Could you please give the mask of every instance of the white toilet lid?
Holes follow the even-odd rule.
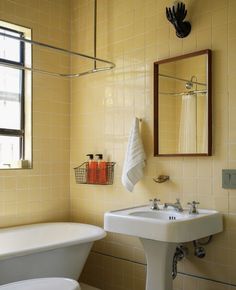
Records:
[[[0,290],[52,290],[81,290],[80,286],[79,285],[75,280],[64,278],[41,278],[37,279],[33,279],[21,281],[3,285],[0,286]]]

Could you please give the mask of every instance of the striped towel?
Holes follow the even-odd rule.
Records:
[[[139,132],[139,119],[135,118],[132,125],[129,137],[128,143],[127,150],[123,167],[122,178],[122,183],[127,190],[131,192],[132,192],[135,185],[143,176],[143,169],[145,166],[145,162],[146,156],[144,150],[142,141]]]

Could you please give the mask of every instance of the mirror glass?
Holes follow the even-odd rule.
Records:
[[[154,156],[191,156],[198,155],[207,156],[211,155],[211,50],[204,50],[181,56],[162,60],[154,63]]]

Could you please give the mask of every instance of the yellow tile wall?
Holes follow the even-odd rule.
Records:
[[[198,200],[203,208],[217,209],[224,214],[224,232],[216,236],[207,248],[207,257],[201,261],[192,255],[178,267],[183,272],[193,274],[229,283],[236,283],[235,274],[236,258],[235,254],[236,236],[236,194],[235,190],[225,190],[221,188],[221,169],[226,168],[236,168],[236,136],[235,132],[236,88],[235,84],[236,70],[236,59],[235,55],[236,43],[236,0],[185,0],[188,11],[188,16],[192,24],[192,32],[187,38],[178,40],[172,27],[165,17],[165,7],[174,2],[166,0],[98,0],[98,56],[109,59],[117,64],[113,71],[96,74],[72,81],[71,88],[71,168],[83,162],[87,153],[104,153],[105,158],[117,162],[115,169],[115,180],[113,186],[96,186],[76,185],[71,169],[71,220],[103,225],[103,215],[105,211],[145,203],[152,197],[157,197],[164,201],[174,201],[176,197],[180,197],[184,205],[191,200]],[[205,158],[153,158],[153,62],[165,58],[204,49],[212,49],[213,53],[213,156]],[[107,238],[97,243],[94,248],[95,252],[91,254],[81,279],[104,290],[144,290],[145,270],[145,257],[141,246],[137,239],[120,235],[108,234]],[[127,192],[122,186],[120,181],[123,162],[131,121],[134,116],[141,117],[143,121],[141,130],[147,157],[147,165],[144,178],[137,185],[133,193]],[[72,0],[71,29],[72,36],[71,47],[92,54],[92,18],[93,0]],[[180,275],[175,282],[175,289],[187,290],[230,289],[223,285]],[[169,183],[157,184],[151,180],[159,174],[169,174],[171,179]],[[129,260],[125,261],[118,258]]]
[[[201,207],[218,209],[223,213],[225,229],[224,233],[217,235],[207,249],[208,256],[203,260],[197,260],[191,253],[188,259],[180,264],[179,269],[183,272],[235,284],[236,245],[236,203],[235,190],[222,190],[221,185],[221,168],[236,168],[236,158],[235,111],[236,107],[235,92],[236,60],[235,56],[236,38],[236,18],[235,14],[236,4],[235,0],[185,0],[193,28],[190,36],[185,39],[177,39],[171,25],[166,21],[164,12],[166,6],[171,5],[173,1],[161,0],[98,0],[98,56],[116,62],[116,69],[112,71],[84,77],[70,82],[63,80],[34,74],[33,107],[33,146],[34,168],[30,170],[0,170],[0,226],[6,226],[43,221],[60,220],[70,220],[102,225],[104,211],[123,207],[146,203],[149,198],[157,196],[163,201],[172,201],[177,197],[181,197],[183,204],[194,199],[201,201]],[[213,134],[214,156],[206,158],[153,158],[153,61],[198,50],[209,48],[213,50]],[[0,0],[0,19],[33,28],[33,39],[54,45],[93,54],[93,0]],[[104,290],[144,290],[146,263],[141,245],[137,239],[121,235],[109,234],[106,239],[96,243],[81,279]],[[131,121],[134,116],[142,117],[141,130],[148,159],[144,178],[135,188],[134,193],[128,193],[122,186],[120,180],[123,162]],[[103,153],[107,159],[117,162],[115,170],[115,180],[113,186],[88,186],[75,184],[73,168],[85,160],[85,153]],[[207,290],[211,289],[224,290],[232,288],[220,284],[180,275],[175,282],[175,290]],[[47,66],[51,69],[69,69],[69,60],[65,58],[52,58],[52,54],[35,50],[35,63],[40,66]],[[151,180],[159,174],[169,174],[172,180],[168,183],[158,185]],[[77,61],[72,59],[72,70],[76,69]],[[87,68],[87,63],[77,62]],[[47,62],[43,60],[46,54]]]
[[[69,152],[70,142],[69,138],[70,124],[70,92],[69,81],[65,81],[58,78],[46,77],[35,73],[33,76],[33,169],[21,170],[0,170],[0,227],[21,224],[58,220],[68,220],[69,216]],[[35,40],[66,48],[70,48],[70,2],[65,0],[0,0],[0,19],[31,28],[34,41]],[[45,64],[43,58],[45,52],[41,51],[41,55],[38,55],[39,49],[35,47],[33,51],[35,65],[43,67]],[[59,64],[59,68],[66,67],[68,70],[69,61],[61,57]],[[50,69],[56,69],[57,62],[53,59],[50,64]],[[46,61],[50,62],[50,54]]]

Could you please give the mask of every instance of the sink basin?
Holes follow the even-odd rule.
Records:
[[[129,213],[129,215],[134,216],[148,218],[150,218],[162,220],[176,220],[185,218],[185,215],[184,215],[180,213],[165,211],[147,211],[144,210],[142,211],[133,212]]]
[[[212,210],[199,209],[197,214],[189,214],[189,210],[185,208],[183,212],[178,212],[170,208],[164,209],[162,206],[160,210],[153,210],[148,206],[136,207],[113,211],[106,212],[104,218],[104,229],[107,231],[134,236],[138,237],[142,243],[145,252],[147,263],[147,269],[146,290],[173,290],[172,272],[173,266],[173,259],[178,243],[188,242],[218,233],[223,230],[222,217],[219,212]]]
[[[183,212],[177,212],[173,209],[169,208],[167,209],[153,210],[148,206],[143,206],[139,207],[136,207],[113,211],[105,213],[104,222],[104,229],[107,231],[135,236],[142,238],[167,242],[178,243],[188,242],[221,232],[223,228],[222,221],[222,217],[220,213],[214,210],[199,209],[199,214],[189,214],[189,210],[185,208]]]

